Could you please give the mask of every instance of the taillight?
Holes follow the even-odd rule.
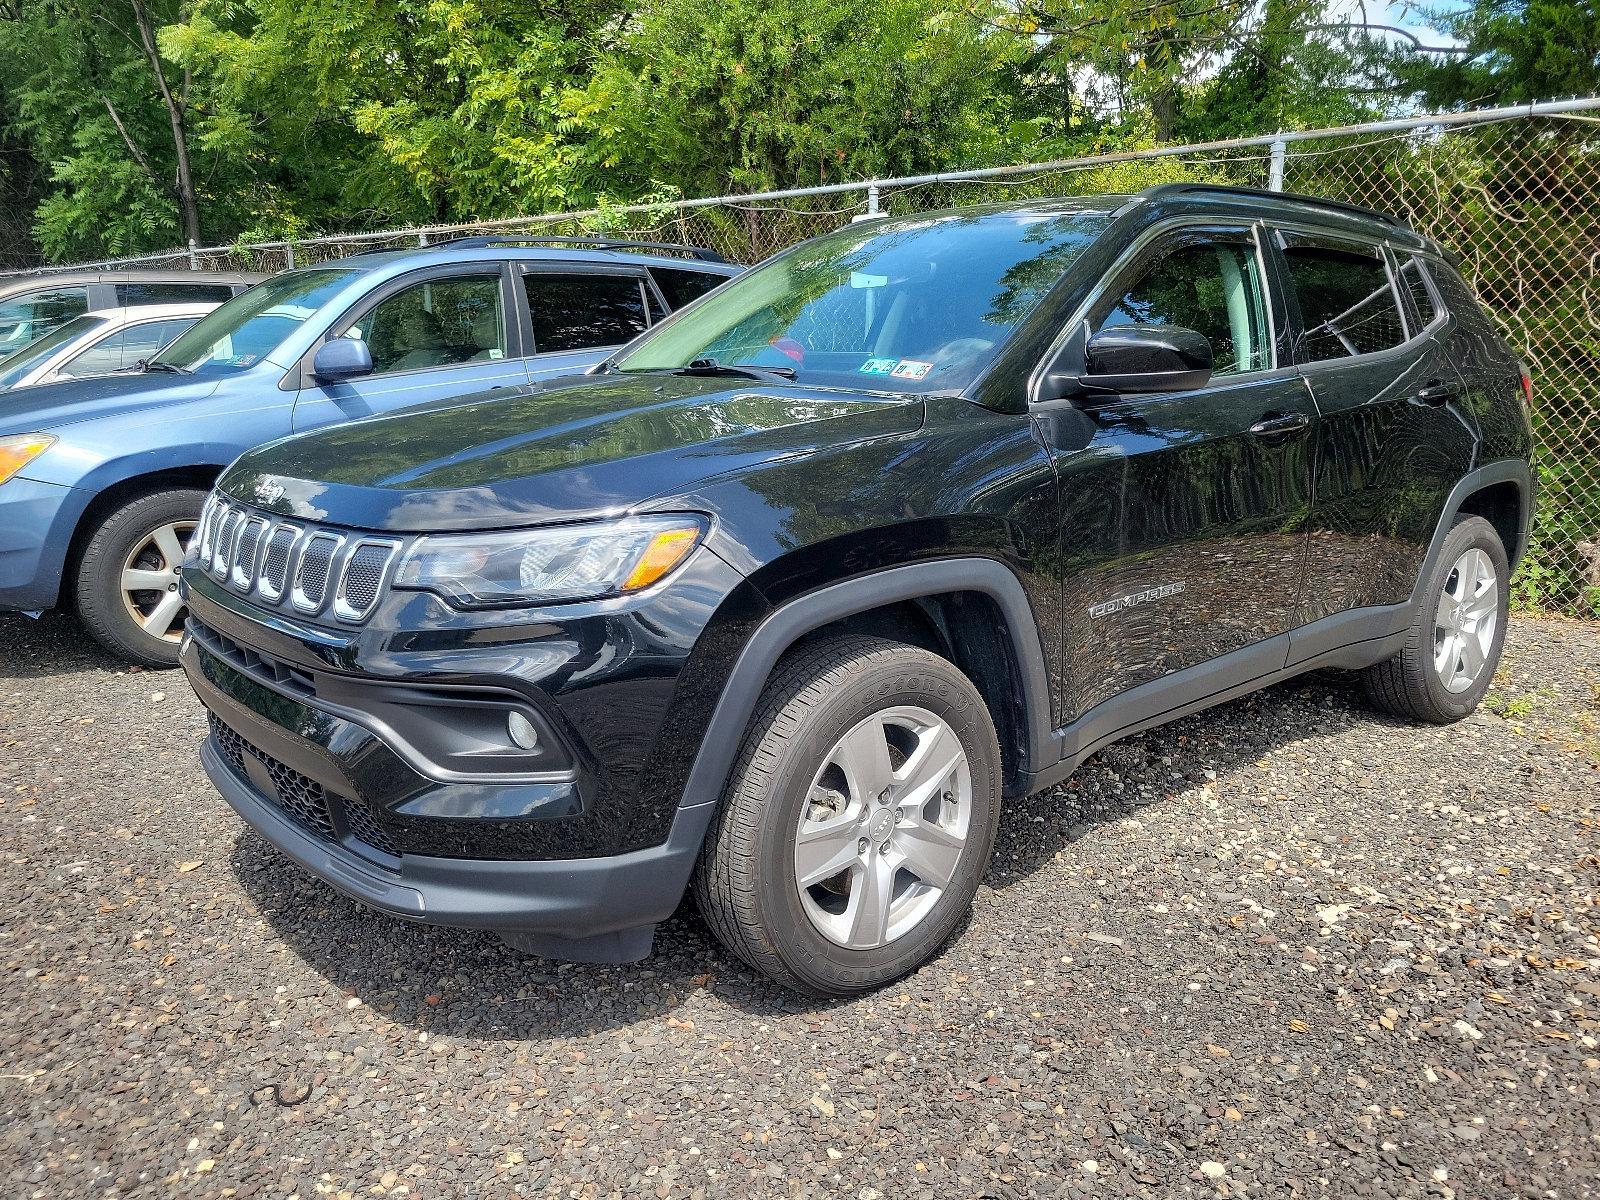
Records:
[[[1527,370],[1523,369],[1520,373],[1520,385],[1524,402],[1531,410],[1533,399],[1533,388],[1531,376]]]

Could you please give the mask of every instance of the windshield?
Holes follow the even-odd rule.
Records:
[[[255,285],[209,314],[150,361],[154,364],[176,367],[188,373],[229,374],[246,370],[273,353],[301,325],[358,273],[343,269],[310,269],[288,273]]]
[[[1037,211],[940,214],[892,225],[858,224],[804,244],[727,283],[647,336],[614,365],[621,371],[709,370],[744,364],[772,370],[804,384],[912,392],[960,390],[972,382],[1073,261],[1105,226],[1109,217],[1097,211]]]
[[[0,391],[14,388],[29,374],[45,363],[63,346],[108,323],[105,317],[86,314],[72,320],[8,356],[0,359]]]

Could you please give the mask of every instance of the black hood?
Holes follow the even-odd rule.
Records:
[[[552,390],[522,389],[472,397],[287,439],[245,454],[225,475],[220,489],[244,502],[299,519],[396,532],[502,527],[611,515],[685,490],[700,480],[824,448],[908,432],[919,427],[924,409],[919,397],[813,389],[740,380],[651,374],[598,376]]]

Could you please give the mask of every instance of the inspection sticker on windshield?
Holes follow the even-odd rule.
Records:
[[[916,380],[920,380],[927,376],[933,368],[933,363],[917,360],[901,359],[889,374],[895,377]]]
[[[898,360],[891,358],[880,358],[874,357],[866,360],[858,369],[860,373],[875,375],[890,375],[896,367]]]

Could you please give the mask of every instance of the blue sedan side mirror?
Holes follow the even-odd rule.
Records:
[[[363,377],[371,374],[375,368],[370,350],[364,340],[348,337],[340,337],[328,340],[316,353],[312,367],[313,375],[325,382],[335,382]]]

